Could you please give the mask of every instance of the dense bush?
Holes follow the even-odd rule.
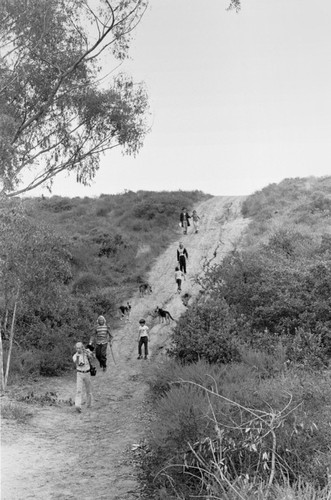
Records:
[[[207,300],[200,300],[188,311],[182,315],[174,329],[172,336],[173,346],[168,353],[181,361],[190,363],[202,359],[216,363],[229,363],[240,359],[238,339],[236,337],[236,324],[225,301],[214,300],[211,298]]]
[[[269,243],[263,244],[254,251],[235,252],[224,259],[222,264],[207,270],[206,277],[202,284],[209,295],[215,301],[220,303],[224,300],[230,309],[233,321],[241,337],[245,336],[247,342],[247,331],[244,336],[243,327],[243,323],[250,328],[253,336],[255,331],[262,331],[266,328],[274,334],[280,335],[289,334],[293,336],[299,328],[315,334],[321,334],[326,354],[331,353],[331,347],[329,336],[331,329],[331,256],[326,253],[321,256],[318,245],[316,255],[302,256],[300,239],[296,238],[289,242],[279,242],[279,248]],[[296,251],[300,245],[300,252]]]

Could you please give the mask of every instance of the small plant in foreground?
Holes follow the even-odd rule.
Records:
[[[1,406],[1,414],[2,418],[10,420],[15,420],[20,423],[25,423],[32,415],[32,413],[27,410],[24,406],[12,403],[3,403]]]
[[[43,406],[67,405],[72,406],[74,403],[71,398],[67,400],[60,400],[55,392],[47,392],[43,395],[36,395],[32,391],[21,397],[17,400],[19,401],[31,404],[39,404]]]

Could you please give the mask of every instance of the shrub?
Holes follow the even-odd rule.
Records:
[[[169,352],[171,356],[184,362],[195,362],[200,359],[204,359],[210,362],[228,363],[232,361],[237,361],[240,359],[239,346],[236,338],[235,331],[236,324],[226,303],[211,298],[205,301],[199,301],[191,307],[189,311],[182,315],[175,328],[172,336],[172,340],[174,345]]]
[[[321,335],[313,334],[301,328],[299,328],[293,339],[291,338],[288,342],[287,357],[293,362],[300,365],[306,369],[313,370],[324,368],[327,364],[328,360],[325,347],[323,344]]]
[[[274,348],[272,354],[261,350],[248,348],[244,346],[240,349],[242,363],[243,363],[251,367],[260,378],[269,378],[279,373],[283,372],[286,368],[286,362],[288,361],[288,357],[286,348],[280,341]]]
[[[64,349],[60,346],[56,346],[56,347],[48,351],[43,351],[42,356],[40,363],[40,374],[44,376],[59,376],[69,369],[72,365],[72,353],[73,347],[69,352],[69,349]]]

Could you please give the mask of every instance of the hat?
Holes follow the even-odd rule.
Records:
[[[140,319],[139,323],[142,324],[144,324],[146,322],[145,319]]]
[[[97,320],[99,322],[101,320],[103,320],[105,323],[106,321],[104,317],[105,316],[100,315]]]

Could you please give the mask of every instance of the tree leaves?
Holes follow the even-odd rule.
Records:
[[[107,87],[98,80],[99,68],[97,62],[102,51],[109,50],[113,57],[121,59],[127,54],[129,33],[139,21],[146,6],[144,0],[131,0],[111,3],[99,0],[92,9],[87,0],[72,0],[68,2],[61,0],[30,0],[28,8],[23,0],[14,0],[0,5],[0,38],[2,42],[2,57],[0,81],[0,149],[2,160],[0,167],[4,193],[10,196],[28,191],[43,183],[50,186],[53,177],[64,170],[77,172],[77,182],[87,183],[94,177],[99,165],[100,154],[119,145],[126,154],[136,154],[140,148],[147,130],[145,121],[148,104],[146,92],[142,84],[134,85],[132,79],[123,75],[115,76]],[[26,169],[37,172],[37,167],[40,171],[23,187],[18,187]]]

